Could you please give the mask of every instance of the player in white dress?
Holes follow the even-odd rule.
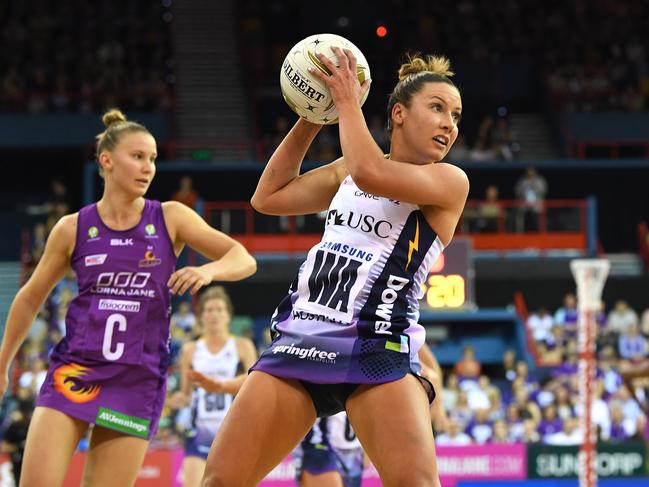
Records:
[[[189,403],[189,423],[186,433],[183,467],[184,487],[195,487],[199,485],[204,469],[210,446],[224,419],[236,394],[247,376],[247,371],[257,358],[256,348],[250,339],[232,336],[229,331],[229,324],[232,317],[232,305],[229,297],[222,287],[216,286],[208,289],[202,294],[200,300],[199,319],[203,330],[200,338],[184,345],[181,354],[181,391],[173,398],[172,403],[177,406]]]

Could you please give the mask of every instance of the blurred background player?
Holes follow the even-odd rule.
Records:
[[[209,288],[200,295],[199,316],[201,333],[198,339],[184,344],[181,354],[181,389],[172,399],[175,407],[191,402],[188,409],[189,419],[185,435],[185,457],[183,463],[183,486],[188,487],[198,486],[202,477],[210,445],[219,429],[236,393],[247,376],[247,372],[257,358],[256,347],[249,338],[231,336],[229,327],[233,314],[233,307],[229,296],[223,287],[218,286]],[[196,386],[192,392],[192,385]]]
[[[193,210],[177,202],[162,203],[144,198],[155,174],[156,141],[144,126],[127,120],[119,110],[110,110],[102,118],[106,128],[97,138],[96,154],[104,184],[103,196],[99,201],[59,220],[48,239],[44,253],[30,279],[16,295],[9,314],[0,354],[0,392],[4,393],[8,383],[7,371],[38,310],[49,293],[71,265],[77,275],[79,294],[71,301],[65,320],[66,334],[51,353],[49,369],[38,399],[27,437],[20,486],[61,486],[73,453],[90,424],[94,424],[84,474],[84,484],[96,486],[109,485],[130,485],[134,482],[151,437],[155,434],[165,395],[171,294],[194,293],[214,280],[238,280],[251,275],[256,269],[255,261],[239,243],[208,226]],[[200,267],[186,267],[174,272],[176,257],[186,244],[214,260]]]
[[[342,411],[334,415],[317,419],[313,426],[294,453],[296,468],[296,480],[301,487],[360,487],[364,464],[364,455],[362,447],[353,429],[345,412]]]

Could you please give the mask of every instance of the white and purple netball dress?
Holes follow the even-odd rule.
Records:
[[[191,413],[191,423],[186,433],[185,450],[185,456],[195,456],[207,459],[211,444],[219,430],[232,403],[234,395],[223,393],[211,393],[202,388],[198,387],[192,392]],[[197,340],[192,360],[192,369],[214,379],[222,381],[235,378],[243,369],[234,338],[230,338],[218,352],[214,353],[209,351],[203,339]]]
[[[366,193],[358,188],[349,175],[342,183],[329,208],[322,240],[310,250],[286,296],[275,311],[270,325],[275,339],[252,368],[275,376],[319,384],[358,384],[391,382],[420,369],[417,353],[425,338],[424,329],[418,322],[422,285],[431,266],[443,250],[443,244],[429,225],[418,206]]]

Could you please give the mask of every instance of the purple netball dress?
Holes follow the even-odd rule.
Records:
[[[134,228],[121,231],[111,230],[101,221],[95,203],[85,207],[78,212],[76,243],[71,262],[78,281],[79,295],[72,300],[66,315],[66,334],[53,350],[46,379],[41,389],[37,405],[56,409],[72,417],[138,437],[149,439],[154,435],[165,398],[167,369],[169,361],[169,329],[171,294],[166,284],[175,268],[176,258],[165,224],[161,205],[159,201],[146,200],[141,220]]]
[[[400,379],[409,372],[417,372],[420,368],[417,354],[425,339],[425,330],[419,323],[419,300],[423,294],[422,285],[430,267],[443,251],[443,245],[417,205],[389,199],[364,192],[348,176],[342,183],[329,208],[322,240],[311,249],[287,295],[277,308],[270,325],[275,339],[252,368],[277,376],[322,384],[353,384],[384,383]]]

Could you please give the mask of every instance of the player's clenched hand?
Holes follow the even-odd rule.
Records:
[[[172,274],[167,284],[173,294],[183,294],[189,289],[191,289],[191,294],[195,294],[200,288],[212,282],[212,275],[202,267],[197,267],[189,266],[181,269]]]
[[[216,380],[209,377],[201,373],[196,371],[190,370],[188,373],[189,380],[195,385],[204,389],[208,392],[213,393],[219,393],[224,392],[224,385],[222,381]]]

